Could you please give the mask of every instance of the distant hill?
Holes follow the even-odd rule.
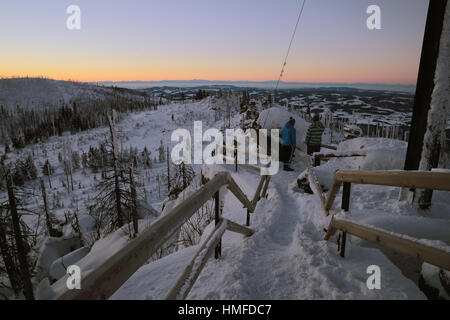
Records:
[[[161,81],[130,81],[108,82],[101,82],[98,84],[107,85],[114,85],[122,87],[131,88],[167,87],[203,87],[207,86],[224,87],[230,86],[239,87],[260,88],[271,89],[275,88],[277,81],[242,81],[198,80],[163,80]],[[369,90],[378,90],[397,91],[413,93],[415,92],[415,85],[389,84],[352,83],[319,83],[297,82],[287,82],[281,81],[279,85],[279,89],[306,88],[335,87],[355,88]]]
[[[41,78],[13,78],[9,79],[0,79],[0,105],[9,110],[14,110],[17,105],[24,109],[30,110],[39,107],[58,107],[64,104],[69,105],[74,102],[83,103],[95,100],[105,100],[117,96],[142,102],[146,96],[145,92],[122,88],[97,86],[93,84],[68,81],[63,81]]]
[[[107,125],[107,120],[105,115],[113,109],[119,113],[124,113],[152,109],[156,109],[156,105],[146,92],[123,88],[98,86],[93,84],[54,80],[41,78],[13,78],[0,80],[0,143],[11,143],[14,148],[22,148],[28,144],[44,141],[51,136],[60,135],[68,131],[73,133]]]

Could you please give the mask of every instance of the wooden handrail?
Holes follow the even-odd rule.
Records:
[[[253,156],[257,158],[271,159],[271,157],[265,154],[257,153],[244,150],[238,149],[235,147],[233,147],[221,144],[217,144],[216,146],[220,148],[224,148],[232,151],[236,151],[236,149],[238,153],[245,154]]]
[[[131,240],[128,244],[106,259],[94,269],[82,274],[81,285],[81,290],[68,290],[66,284],[69,275],[64,276],[52,285],[56,292],[63,292],[54,299],[107,299],[118,289],[167,241],[171,238],[182,225],[224,186],[228,186],[230,190],[249,211],[253,212],[260,197],[261,187],[267,177],[263,175],[252,202],[250,201],[228,172],[219,172],[213,178],[165,215],[161,217],[148,228],[144,230],[135,238]],[[234,224],[229,224],[233,231],[238,229]]]
[[[415,188],[450,191],[450,173],[441,172],[404,171],[364,171],[338,170],[336,172],[327,196],[325,207],[326,212],[330,210],[336,197],[342,183],[368,184],[389,186]]]
[[[430,172],[418,171],[361,171],[339,170],[335,174],[336,179],[342,182],[346,182],[362,184],[366,184],[381,185],[403,187],[427,189],[450,191],[450,173],[428,171]]]
[[[363,157],[368,156],[364,153],[358,152],[355,152],[351,153],[314,153],[313,156],[322,159],[334,158],[353,157]]]
[[[333,150],[337,150],[337,147],[336,146],[332,146],[324,144],[321,144],[321,147]]]
[[[166,300],[185,299],[196,281],[207,261],[214,251],[227,227],[227,221],[222,220],[204,242],[200,248],[196,253],[188,265],[178,279],[165,298]]]
[[[399,234],[364,225],[361,225],[351,221],[340,219],[336,219],[333,217],[328,228],[325,240],[328,240],[338,230],[351,234],[360,238],[393,250],[419,259],[426,262],[447,270],[450,270],[450,253],[446,251],[420,243],[416,239]]]
[[[240,164],[238,163],[239,166],[242,166],[257,172],[260,173],[261,173],[261,168],[256,166],[244,163]],[[234,158],[226,157],[228,156],[223,156],[223,158],[226,162],[227,161],[235,163],[235,159]]]

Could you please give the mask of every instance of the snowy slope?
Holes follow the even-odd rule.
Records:
[[[63,81],[41,78],[13,78],[9,79],[0,79],[0,105],[2,105],[7,109],[14,110],[17,105],[26,109],[31,109],[41,107],[52,107],[61,106],[63,103],[68,104],[74,101],[78,102],[92,100],[100,100],[111,97],[115,94],[123,96],[132,97],[139,100],[144,99],[137,91],[125,90],[118,91],[110,87],[104,87],[96,86],[91,84],[67,81]]]

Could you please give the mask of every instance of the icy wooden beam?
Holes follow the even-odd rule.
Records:
[[[351,234],[360,238],[404,254],[414,257],[431,264],[450,271],[450,253],[441,249],[423,244],[418,240],[414,238],[400,234],[395,233],[368,226],[358,224],[347,220],[337,219],[332,218],[325,239],[327,240],[338,230]]]
[[[403,171],[356,171],[338,170],[335,174],[335,178],[340,181],[361,184],[367,184],[380,185],[415,188],[450,191],[450,173],[438,172]]]
[[[326,212],[330,210],[336,197],[342,183],[344,182],[348,183],[365,184],[379,185],[401,187],[426,189],[450,191],[450,173],[422,171],[360,171],[338,170],[335,174],[332,184],[327,197],[325,208]]]

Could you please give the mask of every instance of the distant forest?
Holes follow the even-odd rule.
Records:
[[[157,104],[151,99],[147,97],[137,96],[135,97],[115,94],[106,99],[101,99],[84,102],[73,102],[70,104],[63,103],[59,108],[53,108],[46,107],[28,110],[18,105],[14,110],[9,110],[0,104],[0,142],[5,145],[6,149],[9,149],[11,144],[13,148],[22,148],[28,144],[44,141],[51,136],[60,135],[67,131],[74,133],[107,125],[107,113],[112,109],[124,113],[156,108]]]

